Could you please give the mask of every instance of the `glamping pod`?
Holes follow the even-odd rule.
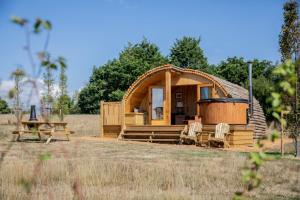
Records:
[[[169,136],[156,141],[176,141],[176,134],[181,132],[186,124],[191,120],[195,119],[200,120],[204,126],[204,130],[209,129],[219,123],[223,122],[229,124],[231,130],[236,130],[240,133],[244,131],[251,132],[251,138],[258,138],[264,135],[266,130],[266,120],[259,102],[254,98],[254,106],[253,117],[247,120],[248,98],[248,91],[242,87],[208,74],[201,71],[176,67],[172,65],[164,65],[148,71],[139,77],[129,88],[125,94],[121,102],[101,102],[100,108],[101,118],[101,136],[106,137],[117,137],[126,133],[130,140],[143,141],[142,134],[160,132],[162,136]]]

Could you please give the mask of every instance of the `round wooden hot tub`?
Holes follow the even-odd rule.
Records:
[[[203,124],[214,124],[223,123],[234,124],[238,125],[239,124],[243,125],[247,124],[247,118],[248,100],[244,99],[232,98],[214,98],[210,99],[201,100],[197,103],[200,105],[200,116]]]

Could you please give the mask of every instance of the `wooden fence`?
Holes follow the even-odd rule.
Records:
[[[100,136],[103,137],[112,137],[114,138],[118,137],[118,136],[121,131],[124,119],[124,109],[123,102],[107,102],[101,101],[100,106],[100,129],[101,131]]]

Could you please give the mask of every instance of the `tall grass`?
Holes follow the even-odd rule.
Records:
[[[130,142],[109,141],[101,140],[85,140],[74,137],[70,142],[62,141],[55,141],[47,145],[33,141],[17,142],[10,142],[10,126],[0,126],[0,133],[3,137],[0,141],[0,154],[11,144],[10,150],[6,153],[0,168],[0,199],[74,199],[131,199],[231,199],[235,191],[242,190],[241,177],[241,170],[245,163],[246,155],[240,153],[205,149],[192,146],[157,144]],[[300,181],[300,160],[281,159],[267,162],[261,170],[263,177],[262,187],[250,194],[252,199],[300,199],[300,193],[299,187]],[[85,118],[76,117],[74,121],[85,123]],[[50,159],[41,160],[40,155],[51,155]]]

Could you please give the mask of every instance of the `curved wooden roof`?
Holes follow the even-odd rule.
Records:
[[[170,69],[174,71],[194,74],[205,78],[213,82],[217,86],[221,89],[225,96],[230,96],[233,98],[241,98],[248,99],[248,90],[240,86],[214,76],[201,71],[197,70],[182,68],[177,67],[169,64],[161,66],[152,69],[148,71],[142,75],[132,84],[124,95],[122,100],[126,101],[146,78],[164,70]],[[266,119],[264,114],[262,108],[259,103],[254,96],[254,103],[253,101],[254,107],[253,117],[250,121],[250,125],[251,124],[255,125],[255,130],[254,130],[256,138],[262,137],[266,132]]]

